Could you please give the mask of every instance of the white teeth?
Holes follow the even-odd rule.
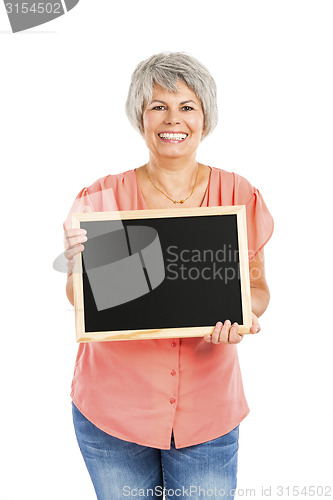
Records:
[[[184,140],[187,136],[187,134],[182,134],[164,133],[160,133],[162,134],[158,134],[161,138],[177,140]]]

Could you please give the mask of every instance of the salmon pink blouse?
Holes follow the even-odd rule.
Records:
[[[105,432],[123,440],[154,448],[169,449],[172,430],[176,449],[202,443],[220,437],[235,428],[250,411],[244,393],[236,345],[213,344],[205,342],[201,337],[190,338],[115,341],[83,343],[79,344],[72,384],[71,397],[75,405],[92,423]],[[242,176],[211,166],[210,180],[201,206],[246,205],[249,256],[252,260],[270,238],[273,231],[273,220],[259,191]],[[86,205],[95,211],[130,210],[147,209],[134,169],[115,175],[107,175],[79,193],[64,224],[65,230],[71,227],[70,213],[81,213]]]

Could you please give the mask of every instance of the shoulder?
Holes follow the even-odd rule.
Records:
[[[130,209],[131,201],[135,196],[136,188],[136,178],[134,170],[132,169],[116,174],[109,174],[98,179],[90,185],[81,190],[78,196],[80,198],[89,198],[90,204],[93,208],[94,211],[104,211],[123,210]]]
[[[108,189],[114,189],[116,190],[124,185],[132,181],[134,175],[130,175],[135,171],[133,170],[129,170],[116,174],[109,174],[99,178],[90,185],[85,187],[81,190],[77,196],[77,198],[87,195],[91,196],[96,199],[104,191]]]
[[[97,193],[109,188],[118,186],[126,181],[128,181],[132,178],[131,174],[135,171],[132,169],[116,174],[109,174],[102,177],[93,182],[90,186],[84,188],[88,193],[90,195]]]
[[[224,195],[224,199],[232,197],[232,204],[246,204],[250,201],[253,196],[255,196],[258,190],[252,185],[250,181],[240,174],[215,167],[211,167],[213,172],[216,177],[215,181],[220,185],[221,191]]]
[[[130,170],[117,174],[112,174],[104,176],[98,179],[91,184],[84,188],[78,193],[63,225],[64,229],[69,229],[71,226],[71,214],[76,213],[82,213],[88,206],[93,212],[106,211],[111,211],[128,209],[127,207],[133,198],[133,188],[135,177],[134,170]],[[123,199],[126,201],[121,201]]]

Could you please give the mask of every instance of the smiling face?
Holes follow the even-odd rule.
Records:
[[[179,80],[177,86],[179,93],[170,92],[158,85],[154,86],[153,94],[151,100],[146,104],[143,114],[143,135],[148,148],[154,156],[165,158],[179,158],[183,156],[187,158],[195,157],[196,151],[200,143],[202,137],[204,122],[204,115],[200,101],[192,90],[183,82]]]

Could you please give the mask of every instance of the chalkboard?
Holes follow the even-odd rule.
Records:
[[[87,229],[87,239],[83,252],[76,256],[74,271],[74,293],[77,342],[198,337],[212,332],[217,321],[239,322],[239,333],[250,333],[251,321],[251,307],[245,205],[238,206],[206,207],[85,213],[72,215],[72,227]]]

